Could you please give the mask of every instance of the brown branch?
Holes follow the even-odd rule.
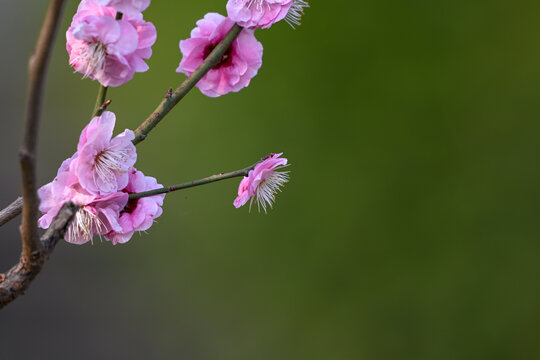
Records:
[[[47,231],[41,238],[40,245],[40,249],[32,252],[28,258],[24,258],[22,253],[19,263],[12,267],[7,274],[0,274],[0,309],[7,305],[25,292],[31,283],[40,272],[52,253],[59,240],[63,238],[68,227],[73,217],[77,211],[79,207],[69,202],[63,205],[63,206]]]
[[[22,246],[21,264],[31,261],[32,254],[40,251],[41,247],[37,225],[39,201],[37,193],[36,174],[36,164],[38,137],[42,102],[46,75],[51,52],[64,5],[66,0],[51,0],[48,7],[45,18],[34,53],[31,57],[29,63],[29,88],[27,104],[27,113],[24,128],[23,140],[20,150],[20,162],[22,178],[23,200],[23,216],[21,228]]]
[[[23,204],[22,197],[19,197],[12,203],[7,207],[0,211],[0,227],[4,225],[16,217],[21,214]]]
[[[35,50],[29,61],[29,87],[27,103],[27,113],[24,125],[23,140],[20,149],[20,162],[22,178],[23,200],[21,233],[22,241],[22,251],[19,262],[5,275],[0,275],[0,308],[4,307],[23,293],[39,273],[59,240],[64,236],[66,229],[78,208],[70,202],[64,205],[48,230],[40,240],[37,224],[39,202],[36,180],[36,163],[38,138],[41,110],[46,74],[53,45],[65,0],[51,0],[49,4]],[[0,221],[4,223],[17,216],[20,203],[18,199],[6,209],[0,212]]]

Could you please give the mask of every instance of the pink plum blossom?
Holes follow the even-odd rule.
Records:
[[[228,17],[239,25],[246,28],[268,28],[275,23],[284,19],[292,26],[300,24],[300,19],[303,13],[303,8],[309,6],[307,2],[302,0],[229,0],[226,7],[228,13]]]
[[[152,196],[145,197],[129,201],[125,209],[120,214],[119,223],[121,230],[114,230],[107,234],[106,238],[115,244],[128,242],[136,231],[147,231],[153,224],[155,218],[161,216],[163,203],[166,194],[161,194]],[[129,182],[127,186],[123,191],[129,194],[139,193],[156,189],[162,188],[155,178],[146,176],[143,173],[133,168],[129,172]]]
[[[99,81],[102,86],[119,86],[131,80],[135,72],[144,72],[148,70],[148,66],[143,59],[149,59],[152,54],[152,46],[156,40],[156,31],[154,25],[144,21],[140,13],[126,15],[120,20],[115,19],[117,11],[112,7],[103,6],[91,0],[82,0],[66,34],[67,41],[66,46],[69,57],[69,62],[76,71],[87,77]]]
[[[113,8],[117,11],[129,15],[136,15],[141,12],[145,10],[150,4],[150,0],[94,0],[94,2],[100,5],[104,6],[108,6]]]
[[[262,64],[263,47],[261,43],[256,40],[253,30],[243,29],[224,55],[219,63],[202,78],[197,85],[201,92],[210,97],[217,97],[232,92],[237,92],[248,86],[251,80],[257,73]],[[190,39],[180,41],[180,47],[183,57],[176,71],[183,73],[189,76],[195,71],[234,25],[233,21],[217,13],[208,13],[205,17],[197,22],[197,27],[192,30]]]
[[[102,115],[93,119],[82,131],[77,149],[77,156],[70,165],[72,172],[76,177],[76,181],[90,194],[99,195],[106,195],[122,190],[127,186],[129,179],[128,170],[135,164],[137,157],[136,149],[132,142],[135,136],[132,130],[126,130],[112,139],[112,136],[116,119],[114,113],[105,111]]]
[[[121,230],[119,223],[118,224],[120,212],[127,204],[129,195],[123,192],[118,192],[102,196],[90,194],[77,183],[73,183],[69,185],[73,176],[70,172],[70,166],[74,159],[75,161],[77,155],[67,160],[61,166],[55,179],[50,183],[44,186],[38,190],[38,194],[41,200],[40,209],[44,214],[38,221],[38,225],[42,228],[48,228],[64,203],[70,201],[82,207],[76,214],[65,235],[65,240],[71,243],[80,245],[92,240],[93,236],[104,235],[115,230]]]
[[[238,208],[246,204],[251,198],[250,209],[254,199],[256,201],[260,211],[261,206],[266,213],[268,204],[271,208],[275,200],[275,194],[288,182],[289,178],[288,172],[283,172],[275,171],[287,166],[288,162],[287,158],[280,158],[282,153],[277,154],[271,154],[258,164],[249,172],[248,176],[243,178],[239,185],[238,196],[234,202],[234,206]]]

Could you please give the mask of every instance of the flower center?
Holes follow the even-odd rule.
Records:
[[[220,61],[217,65],[212,68],[214,69],[218,69],[222,67],[228,67],[232,65],[232,53],[234,44],[227,49],[227,50],[223,55]],[[203,56],[205,60],[206,59],[216,47],[216,45],[209,45],[205,48]]]
[[[94,235],[94,232],[101,233],[105,226],[101,220],[95,215],[83,207],[77,211],[73,220],[66,233],[68,243],[69,242],[84,242],[91,241]]]
[[[138,202],[139,199],[134,199],[130,200],[129,200],[127,204],[123,210],[122,209],[122,213],[126,213],[130,214],[137,208]]]
[[[116,175],[124,171],[124,164],[126,163],[128,156],[128,150],[124,149],[120,150],[112,150],[108,149],[101,152],[96,156],[94,164],[94,180],[96,180],[96,177],[107,183],[116,181]]]
[[[107,54],[105,47],[101,42],[94,42],[89,44],[84,50],[82,50],[78,57],[72,60],[70,64],[73,66],[76,62],[81,62],[82,66],[79,70],[83,73],[83,78],[91,77],[95,76],[98,72],[103,70],[105,66],[105,62]]]

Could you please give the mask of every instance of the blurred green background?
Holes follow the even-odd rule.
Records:
[[[255,34],[265,46],[264,65],[249,89],[213,100],[193,91],[138,148],[138,168],[167,185],[244,167],[269,152],[284,152],[291,162],[292,180],[278,197],[275,209],[266,215],[232,207],[239,181],[233,180],[168,195],[159,224],[122,247],[99,242],[80,247],[62,243],[28,293],[0,313],[0,348],[4,359],[105,359],[110,358],[155,359],[527,359],[540,358],[540,171],[537,163],[540,150],[540,4],[536,1],[314,1],[295,32],[283,23]],[[157,26],[158,38],[148,72],[108,94],[118,118],[117,131],[136,127],[153,110],[169,87],[177,87],[185,77],[174,72],[180,60],[178,41],[187,38],[197,19],[209,11],[225,12],[225,0],[192,1],[154,0],[144,17]],[[2,139],[0,156],[3,166],[0,199],[6,205],[20,192],[17,158],[26,89],[26,63],[41,24],[46,1],[0,1]],[[98,85],[72,72],[67,63],[64,35],[78,2],[69,1],[51,65],[40,144],[40,179],[43,184],[52,178],[62,160],[74,152],[80,131],[89,119]],[[16,221],[1,230],[0,266],[5,271],[15,262],[20,250]]]

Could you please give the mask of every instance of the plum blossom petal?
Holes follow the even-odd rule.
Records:
[[[238,191],[238,197],[235,199],[234,204],[235,207],[238,208],[246,204],[250,197],[249,188],[250,180],[249,182],[249,177],[244,177],[240,183]]]
[[[202,93],[210,97],[217,97],[232,92],[237,92],[249,85],[252,78],[255,77],[262,64],[263,46],[255,37],[253,30],[244,29],[233,42],[231,46],[225,53],[219,63],[200,80],[197,86]],[[180,47],[183,57],[176,71],[183,73],[189,76],[196,70],[234,25],[233,21],[217,13],[210,13],[197,22],[197,26],[191,33],[191,38],[180,41]]]
[[[137,14],[145,10],[150,4],[150,0],[93,0],[98,4],[104,6],[108,6],[114,8],[116,11],[131,15]]]

